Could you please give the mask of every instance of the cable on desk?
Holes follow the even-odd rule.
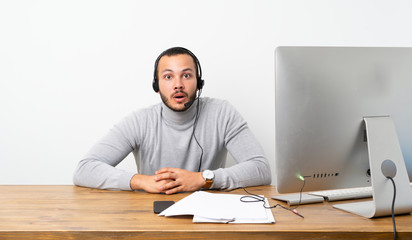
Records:
[[[248,192],[243,186],[242,189],[250,196],[242,196],[240,199],[241,202],[263,202],[263,207],[267,209],[276,208],[276,207],[280,207],[286,210],[290,211],[296,215],[302,218],[304,218],[305,217],[297,212],[299,211],[295,210],[300,206],[302,198],[302,195],[303,189],[305,185],[305,180],[303,177],[303,183],[300,192],[300,196],[299,201],[296,207],[292,208],[290,208],[280,205],[282,204],[278,204],[271,206],[266,206],[265,198],[264,197]]]

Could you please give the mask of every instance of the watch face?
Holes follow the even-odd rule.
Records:
[[[214,174],[213,172],[209,170],[204,170],[202,174],[205,179],[212,179],[214,178]]]

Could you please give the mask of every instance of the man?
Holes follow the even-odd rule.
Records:
[[[74,184],[82,186],[105,189],[122,190],[143,190],[147,192],[171,194],[184,191],[194,191],[204,188],[213,188],[218,189],[244,187],[248,186],[270,184],[271,180],[270,168],[261,148],[248,128],[246,123],[235,109],[225,101],[208,98],[200,98],[201,91],[204,83],[199,62],[195,55],[185,48],[175,47],[167,50],[160,54],[155,63],[153,89],[160,94],[162,102],[149,108],[136,111],[114,126],[109,133],[94,146],[79,163],[74,175]],[[138,170],[137,174],[115,168],[130,152],[134,153]],[[238,164],[224,168],[228,150]]]

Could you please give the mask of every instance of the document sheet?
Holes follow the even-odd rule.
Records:
[[[256,202],[243,202],[240,200],[243,195],[219,193],[210,193],[202,191],[197,191],[179,201],[159,214],[159,216],[166,216],[166,217],[182,215],[193,215],[193,222],[204,222],[227,223],[274,223],[275,221],[271,209],[264,208],[262,201]],[[266,206],[269,206],[266,197],[265,200]]]

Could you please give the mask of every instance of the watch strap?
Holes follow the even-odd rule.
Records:
[[[205,188],[210,188],[212,186],[213,182],[213,180],[211,179],[206,179],[206,182],[204,186],[202,187]]]

